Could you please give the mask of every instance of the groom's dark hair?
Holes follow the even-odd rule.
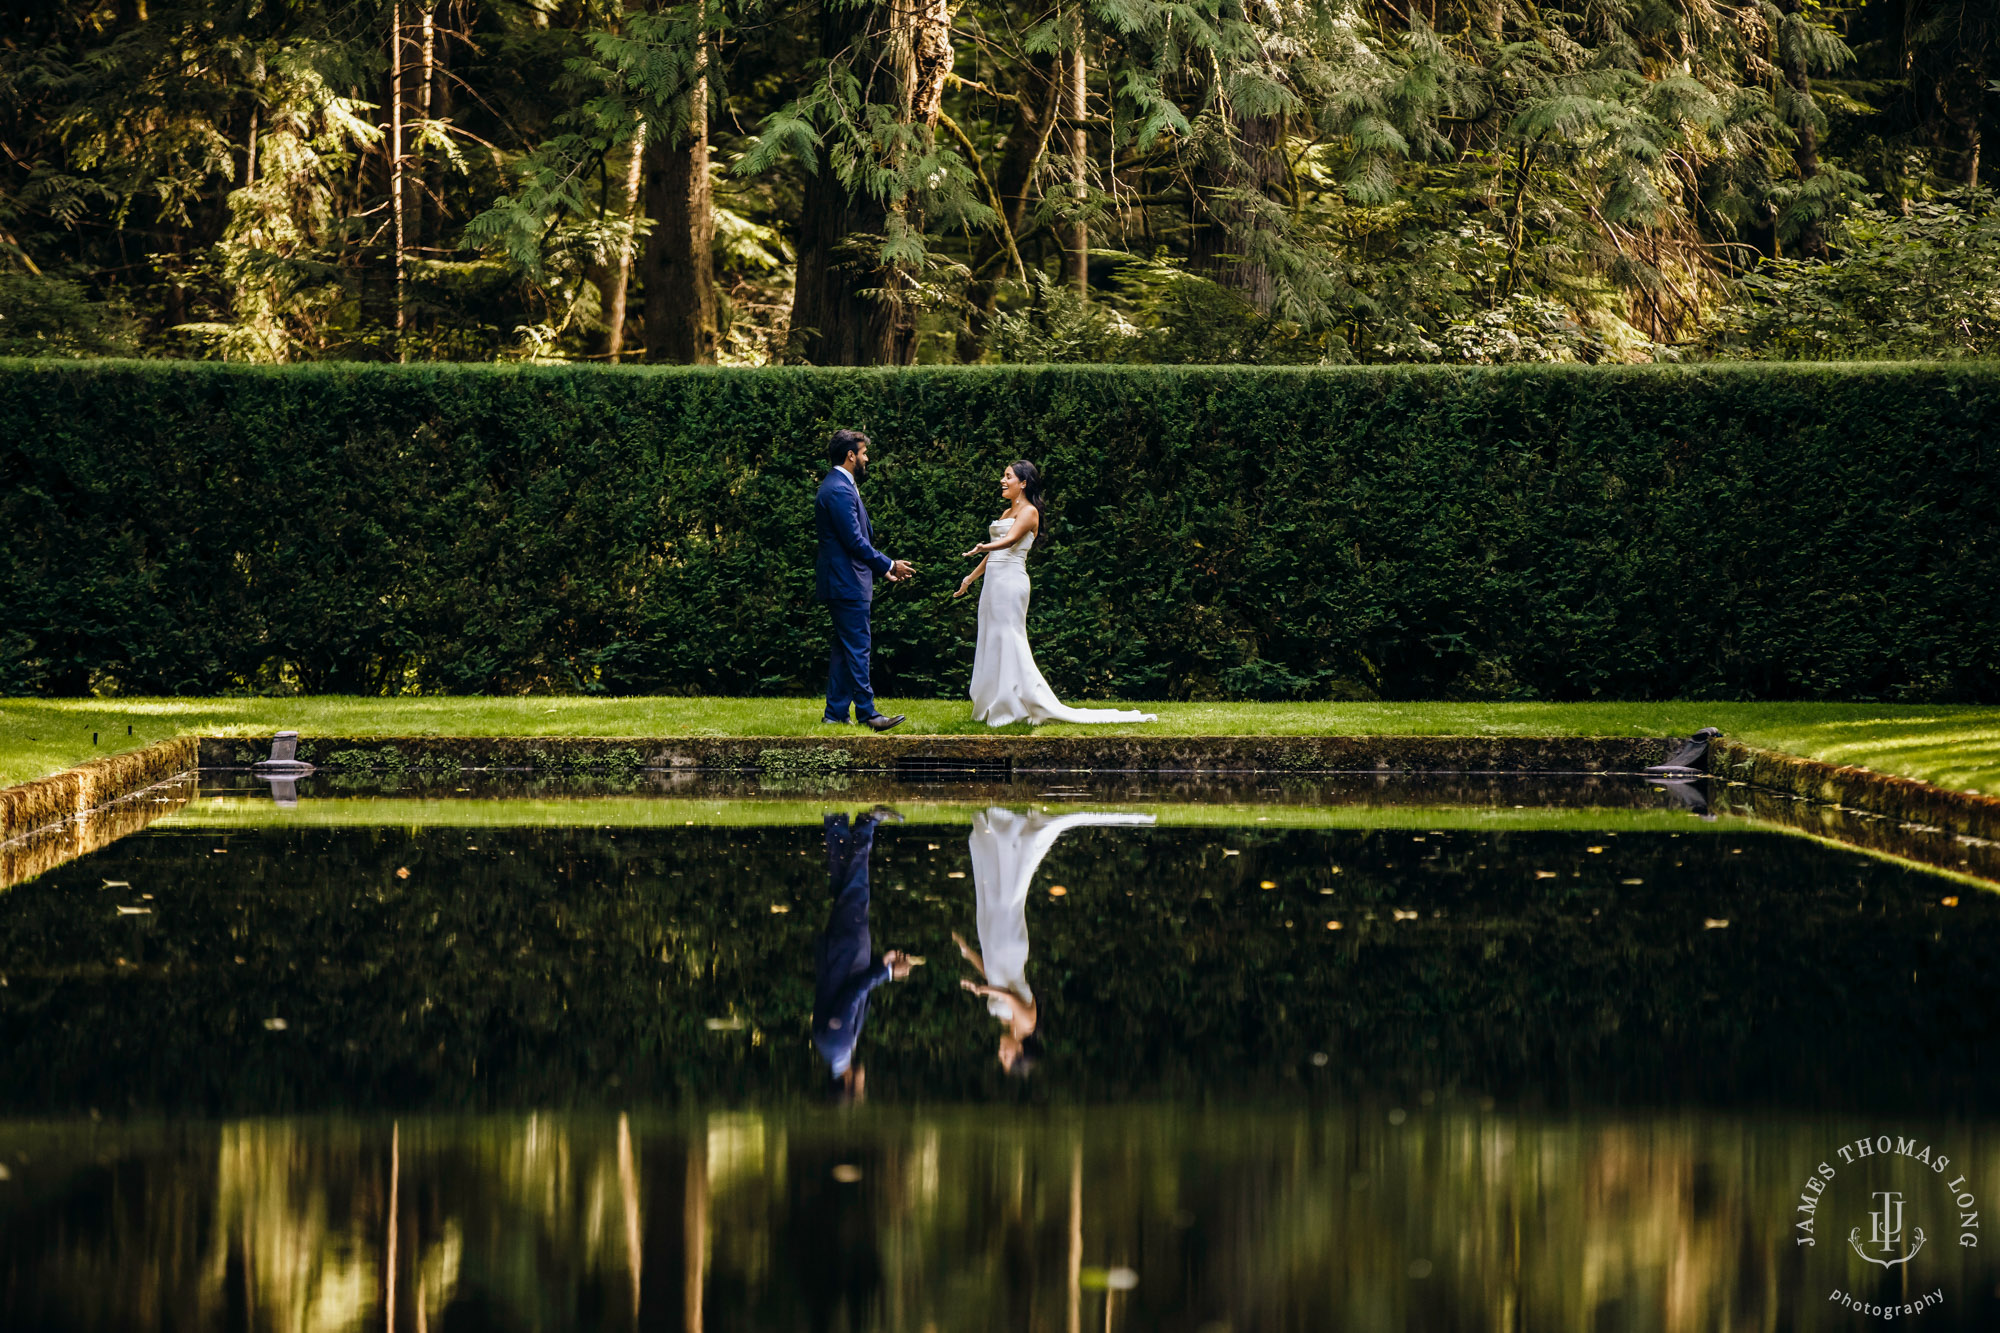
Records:
[[[829,441],[827,452],[829,462],[836,467],[843,465],[850,454],[871,442],[866,435],[856,430],[843,428],[834,431]]]

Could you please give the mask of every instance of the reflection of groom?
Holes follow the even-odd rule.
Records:
[[[832,467],[818,489],[814,514],[817,533],[816,594],[829,605],[834,630],[824,722],[846,725],[851,702],[856,720],[882,732],[905,720],[904,715],[884,716],[875,710],[870,679],[871,630],[870,621],[874,578],[880,574],[893,583],[909,578],[915,570],[907,560],[893,560],[873,546],[873,531],[857,485],[868,465],[868,437],[857,431],[843,429],[833,432],[827,452]]]
[[[898,813],[880,806],[863,815],[850,826],[846,814],[825,816],[824,833],[832,901],[825,928],[815,946],[815,1000],[811,1026],[812,1043],[828,1065],[836,1097],[857,1100],[864,1094],[864,1071],[853,1063],[871,992],[882,983],[907,976],[915,960],[895,949],[874,958],[870,922],[870,862],[876,824],[884,819],[901,821]]]

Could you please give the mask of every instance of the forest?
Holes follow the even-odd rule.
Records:
[[[2000,351],[2000,206],[1981,180],[1983,129],[2000,111],[2000,6],[1986,0],[693,0],[8,0],[0,37],[0,355],[181,357],[251,361],[528,361],[853,365],[988,362],[1346,364],[1962,358]]]

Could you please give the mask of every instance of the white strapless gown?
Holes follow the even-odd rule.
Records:
[[[1031,587],[1024,560],[1035,539],[1032,533],[1014,546],[987,554],[980,596],[976,651],[970,690],[975,718],[995,727],[1017,722],[1128,723],[1157,721],[1156,715],[1130,710],[1072,708],[1061,703],[1035,664],[1025,627]],[[999,541],[1011,530],[1012,518],[1002,518],[989,525],[989,541]]]
[[[1021,813],[998,807],[975,813],[968,843],[975,884],[978,939],[987,982],[1032,1005],[1034,996],[1026,978],[1029,945],[1025,908],[1030,886],[1041,863],[1062,833],[1078,827],[1151,826],[1156,822],[1153,815],[1085,812],[1052,817],[1039,811]],[[988,997],[989,1013],[1003,1021],[1011,1021],[1014,1007],[1006,997]]]

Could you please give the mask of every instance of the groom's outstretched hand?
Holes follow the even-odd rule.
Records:
[[[892,560],[891,568],[885,576],[892,582],[899,582],[912,577],[915,571],[914,567],[908,560]]]

